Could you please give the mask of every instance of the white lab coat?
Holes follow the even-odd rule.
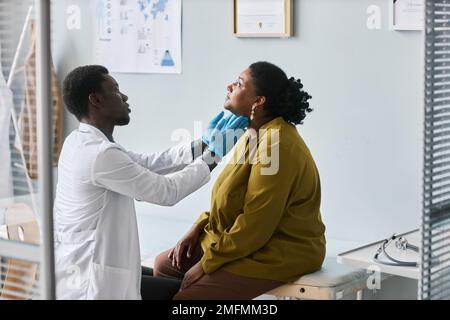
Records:
[[[9,134],[10,134],[11,109],[13,106],[13,96],[11,91],[8,87],[1,71],[1,62],[0,65],[0,165],[0,198],[7,198],[12,197],[12,187],[11,164],[11,155]]]
[[[176,147],[161,153],[149,155],[141,155],[128,152],[118,144],[110,142],[100,130],[87,124],[80,124],[80,128],[69,135],[64,143],[59,162],[58,181],[54,208],[55,256],[57,291],[57,299],[140,299],[141,266],[137,222],[133,198],[151,203],[167,206],[173,205],[208,182],[210,178],[210,171],[206,163],[200,159],[186,165],[193,160],[190,146]]]

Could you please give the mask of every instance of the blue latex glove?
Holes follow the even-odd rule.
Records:
[[[202,136],[202,141],[208,145],[208,149],[217,155],[223,157],[233,148],[235,144],[243,134],[249,123],[249,119],[246,117],[237,117],[236,115],[232,114],[224,118],[224,112],[222,111],[212,120],[205,131]]]

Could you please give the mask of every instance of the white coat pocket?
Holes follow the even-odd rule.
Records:
[[[88,290],[87,299],[102,300],[123,300],[126,298],[127,290],[123,290],[130,285],[130,270],[92,263],[91,267],[90,284]]]
[[[88,278],[90,266],[95,246],[95,231],[84,231],[82,232],[75,232],[69,233],[55,232],[54,236],[55,260],[55,266],[57,285],[57,298],[65,300],[80,299],[84,299],[88,286]]]

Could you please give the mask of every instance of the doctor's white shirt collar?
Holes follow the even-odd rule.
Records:
[[[80,122],[79,129],[77,129],[81,132],[90,133],[88,132],[94,133],[98,136],[109,141],[113,143],[115,143],[113,136],[108,133],[107,132],[96,127],[85,123]]]

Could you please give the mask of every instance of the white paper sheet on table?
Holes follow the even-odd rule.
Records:
[[[111,72],[132,73],[167,73],[180,74],[182,69],[181,56],[181,0],[96,0],[96,26],[95,47],[96,63],[106,66]]]

